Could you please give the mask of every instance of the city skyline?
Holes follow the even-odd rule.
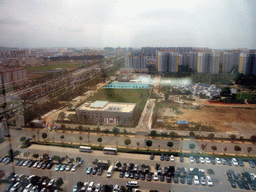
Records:
[[[212,49],[228,49],[241,48],[256,49],[255,27],[256,14],[252,11],[256,8],[256,3],[252,1],[238,1],[234,2],[224,1],[181,1],[177,2],[171,1],[161,1],[157,3],[153,1],[128,1],[115,1],[111,0],[102,2],[100,1],[64,1],[54,2],[42,1],[39,3],[32,1],[19,1],[14,0],[6,2],[0,1],[1,8],[0,19],[0,45],[8,47],[33,48],[46,47],[104,47],[108,46],[119,47],[165,47],[169,46],[180,47],[208,47]]]

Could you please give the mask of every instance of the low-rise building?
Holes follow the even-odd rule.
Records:
[[[76,114],[78,118],[79,121],[91,123],[108,124],[117,124],[128,125],[133,123],[134,112],[135,112],[136,107],[136,103],[122,103],[116,102],[100,101],[97,101],[93,102],[87,102],[76,109]]]

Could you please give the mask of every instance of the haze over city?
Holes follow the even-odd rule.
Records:
[[[48,47],[98,47],[111,46],[115,47],[119,46],[124,47],[161,46],[176,46],[207,47],[215,49],[228,49],[241,48],[256,49],[256,44],[255,33],[256,29],[255,22],[255,9],[256,5],[255,1],[204,1],[200,0],[194,1],[122,1],[109,0],[105,1],[73,1],[69,0],[63,1],[30,1],[13,0],[9,1],[0,1],[0,46],[27,48]]]

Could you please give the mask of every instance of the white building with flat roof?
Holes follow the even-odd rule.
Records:
[[[117,102],[101,101],[97,101],[93,102],[87,102],[82,105],[76,109],[76,113],[79,121],[91,123],[110,124],[132,124],[133,122],[134,113],[136,108],[136,103],[121,103]]]

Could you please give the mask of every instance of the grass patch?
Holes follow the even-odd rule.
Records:
[[[136,126],[139,120],[141,114],[144,108],[149,92],[149,90],[143,89],[101,89],[97,94],[88,98],[87,101],[94,101],[98,100],[114,102],[132,103],[136,103],[136,109],[134,115],[134,124],[132,125]]]
[[[246,93],[240,93],[242,94],[238,93],[236,95],[237,98],[250,99],[252,99],[255,95],[256,94]]]
[[[55,70],[55,68],[64,68],[62,69],[71,68],[77,68],[82,67],[85,65],[81,63],[79,64],[80,63],[75,63],[67,61],[58,61],[60,62],[56,62],[50,65],[40,66],[30,66],[26,67],[27,71],[31,72],[36,71],[44,71]]]

